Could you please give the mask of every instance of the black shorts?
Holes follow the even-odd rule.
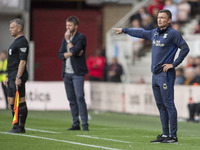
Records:
[[[8,89],[7,87],[8,93],[8,97],[15,97],[16,90],[16,86],[15,82],[17,73],[17,70],[15,70],[13,71],[8,73],[8,80],[9,78],[8,83]],[[25,70],[21,78],[22,82],[21,86],[18,87],[19,95],[21,97],[25,97],[26,90],[25,85],[25,84],[28,79],[28,72]]]

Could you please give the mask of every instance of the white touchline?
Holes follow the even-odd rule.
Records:
[[[132,142],[124,141],[112,139],[104,138],[95,137],[86,135],[76,135],[82,137],[83,137],[96,139],[100,139],[104,140],[117,142],[126,143],[134,143]]]
[[[42,130],[36,129],[26,128],[26,130],[33,131],[41,132],[46,133],[60,134],[60,132],[56,132],[52,131]]]
[[[84,146],[97,148],[109,150],[121,150],[119,149],[112,148],[101,146],[93,145],[81,143],[70,141],[56,139],[43,137],[30,135],[24,134],[9,133],[7,132],[0,132],[0,134],[4,134],[11,135],[21,136],[33,138],[41,139],[53,141],[59,142],[68,143],[76,145],[80,145]]]

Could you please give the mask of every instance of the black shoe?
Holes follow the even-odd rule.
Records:
[[[18,128],[13,128],[9,131],[7,132],[9,133],[19,133],[18,130]]]
[[[88,127],[83,127],[83,131],[89,131]]]
[[[167,139],[169,137],[165,135],[165,137],[162,133],[161,135],[159,135],[156,137],[158,138],[152,141],[149,142],[153,143],[160,143]]]
[[[18,129],[18,133],[25,133],[26,132],[24,127],[19,127]]]
[[[80,126],[73,126],[70,128],[66,130],[80,130]]]
[[[161,142],[162,143],[178,143],[178,138],[176,137],[169,136],[168,138]]]

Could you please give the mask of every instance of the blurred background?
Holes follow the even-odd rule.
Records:
[[[37,83],[44,85],[44,82],[48,84],[53,83],[60,83],[62,80],[61,74],[62,66],[62,61],[58,60],[58,53],[65,30],[65,21],[68,16],[77,16],[80,20],[79,31],[87,36],[87,47],[86,54],[87,64],[90,72],[85,78],[87,87],[86,94],[86,98],[90,99],[89,102],[94,108],[93,102],[101,101],[102,91],[95,91],[98,86],[100,90],[113,88],[111,93],[120,93],[120,111],[126,112],[126,105],[132,104],[135,106],[140,103],[141,105],[152,104],[154,109],[154,101],[152,97],[151,84],[151,74],[150,70],[151,60],[151,42],[146,40],[130,37],[124,34],[120,35],[116,35],[112,29],[113,27],[140,28],[150,30],[157,27],[156,18],[158,11],[164,9],[168,9],[173,13],[172,26],[181,33],[188,44],[191,51],[184,61],[177,69],[177,77],[176,82],[179,92],[175,95],[180,97],[184,87],[186,95],[182,95],[179,99],[184,99],[184,109],[187,109],[188,100],[195,99],[196,102],[200,101],[200,96],[194,91],[200,83],[200,0],[0,0],[0,52],[6,51],[14,39],[9,34],[9,21],[17,17],[22,18],[25,22],[25,35],[29,42],[30,46],[30,51],[28,64],[29,76],[29,82],[27,89],[32,90],[32,93],[28,91],[28,98],[31,99],[30,102],[37,98],[42,102],[51,100],[52,96],[46,91],[41,95],[42,89],[38,89],[38,85],[33,85]],[[104,94],[104,99],[108,99],[111,101],[117,101],[117,96],[113,97],[108,91],[106,97]],[[138,91],[139,96],[135,95],[130,91]],[[140,99],[141,91],[145,92]],[[121,91],[116,91],[118,87]],[[130,98],[130,103],[126,100]],[[187,112],[182,116],[187,116]],[[53,88],[57,87],[54,84]],[[2,101],[3,97],[0,95]],[[135,113],[141,113],[136,111]]]
[[[0,0],[0,51],[7,50],[13,39],[9,34],[9,21],[14,18],[17,17],[24,19],[25,23],[25,34],[30,43],[31,49],[29,57],[29,66],[30,80],[39,81],[58,81],[62,80],[61,75],[61,61],[58,60],[58,53],[65,30],[65,22],[66,18],[72,15],[77,16],[80,20],[79,31],[87,36],[87,49],[86,56],[88,60],[90,56],[97,56],[97,51],[99,51],[98,56],[102,56],[105,58],[103,67],[102,65],[103,72],[102,76],[99,76],[100,80],[106,81],[108,76],[108,70],[107,65],[112,64],[112,58],[115,57],[118,59],[118,63],[122,65],[123,71],[121,78],[122,82],[130,83],[141,82],[151,83],[150,63],[151,51],[151,42],[144,40],[140,40],[123,35],[119,37],[115,35],[111,29],[114,27],[130,27],[141,28],[149,30],[156,27],[156,20],[157,12],[163,8],[171,10],[174,17],[171,24],[184,35],[191,49],[191,51],[189,55],[193,57],[188,59],[196,59],[200,54],[200,39],[199,41],[200,19],[199,13],[200,7],[199,0]],[[87,81],[90,78],[86,77]]]

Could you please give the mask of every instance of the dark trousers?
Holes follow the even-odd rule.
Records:
[[[189,114],[189,121],[195,121],[194,117],[195,115],[195,114],[199,116],[200,112],[200,103],[191,103],[193,104],[188,104]]]
[[[79,117],[79,113],[82,121],[82,126],[83,128],[87,128],[88,126],[88,116],[87,107],[85,102],[84,93],[84,76],[81,76],[73,74],[69,74],[65,73],[64,77],[64,81],[67,97],[69,101],[70,105],[71,112],[73,119],[73,126],[79,126],[80,124]]]
[[[8,109],[8,103],[7,92],[7,88],[3,83],[2,81],[1,83],[2,87],[5,99],[6,103],[6,109]]]
[[[174,69],[170,69],[166,74],[166,72],[162,72],[158,74],[153,74],[153,78],[152,85],[153,91],[157,106],[159,110],[162,127],[163,133],[165,135],[169,135],[169,122],[170,124],[170,135],[176,137],[177,135],[177,113],[176,108],[174,102],[174,87],[175,75],[175,71]]]

